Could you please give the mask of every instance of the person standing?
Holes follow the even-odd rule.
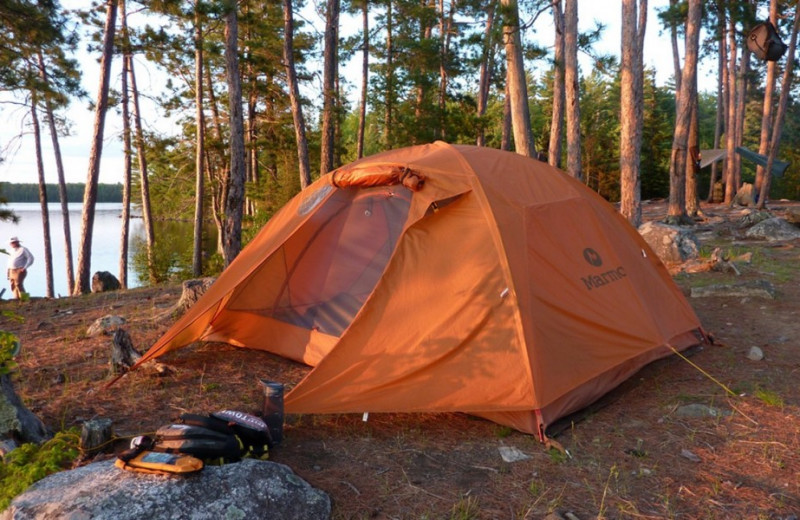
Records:
[[[27,275],[27,269],[34,263],[34,257],[28,249],[20,244],[18,237],[12,236],[9,241],[12,249],[9,255],[7,275],[14,298],[20,299],[25,291],[23,283]]]

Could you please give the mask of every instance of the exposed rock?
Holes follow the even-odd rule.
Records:
[[[774,215],[768,211],[746,210],[742,212],[742,216],[738,219],[737,223],[740,228],[744,228],[752,226],[758,223],[763,221],[774,217]]]
[[[759,361],[763,360],[764,356],[763,350],[756,346],[752,346],[748,351],[747,358],[754,361]]]
[[[98,271],[92,276],[91,288],[93,293],[110,291],[114,290],[118,290],[122,287],[119,281],[112,273],[105,271]]]
[[[690,294],[692,298],[709,297],[754,297],[771,299],[775,299],[775,290],[773,285],[769,282],[765,280],[755,280],[728,284],[720,284],[701,287],[693,287]]]
[[[96,320],[87,330],[87,336],[92,337],[102,334],[109,334],[117,329],[122,325],[126,323],[126,320],[120,316],[114,315],[107,315]]]
[[[530,459],[531,457],[515,447],[509,446],[499,446],[498,449],[503,460],[508,463],[511,463],[520,461]]]
[[[701,461],[700,457],[691,451],[686,449],[682,449],[680,454],[682,457],[687,459],[693,462],[701,462]]]
[[[717,409],[703,404],[694,403],[692,404],[686,405],[679,407],[676,411],[676,416],[694,418],[715,417],[720,417],[730,415],[729,411]]]
[[[23,442],[40,443],[50,438],[51,434],[39,418],[26,408],[14,389],[10,374],[2,374],[0,378],[0,438],[15,439]]]
[[[698,256],[699,242],[692,230],[653,221],[650,221],[639,227],[639,232],[661,260],[666,263],[681,263]]]
[[[103,418],[83,422],[80,441],[80,448],[86,453],[94,453],[99,451],[111,441],[113,435],[112,428],[112,423],[111,419]]]
[[[792,208],[788,208],[784,215],[784,219],[791,224],[796,226],[800,226],[800,209]]]
[[[132,520],[166,518],[191,518],[195,520],[262,518],[293,520],[329,519],[331,512],[331,502],[327,494],[311,486],[282,464],[246,459],[238,463],[206,467],[200,472],[187,476],[163,476],[128,472],[115,467],[113,461],[98,462],[72,470],[53,474],[38,482],[13,500],[9,508],[0,515],[0,520],[23,520],[43,518],[60,518],[106,520]]]
[[[747,237],[752,238],[763,239],[769,241],[791,240],[800,238],[800,230],[782,218],[775,217],[764,220],[753,226],[745,233]]]

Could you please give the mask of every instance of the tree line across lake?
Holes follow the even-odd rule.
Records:
[[[24,184],[20,183],[0,182],[0,193],[6,202],[39,202],[39,185],[34,183]],[[98,184],[97,202],[121,203],[123,186],[119,184]],[[84,197],[85,183],[66,183],[67,202],[82,203]],[[46,184],[47,202],[60,202],[58,184]]]

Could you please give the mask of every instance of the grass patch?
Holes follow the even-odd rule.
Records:
[[[757,388],[754,396],[769,406],[783,408],[784,404],[784,400],[780,395],[773,391],[761,388]]]
[[[51,474],[67,469],[78,456],[80,436],[77,428],[57,433],[54,438],[41,445],[31,443],[25,444],[10,452],[0,464],[0,511],[5,510],[13,498],[22,493],[35,482]]]

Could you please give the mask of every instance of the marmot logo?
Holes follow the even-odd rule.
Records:
[[[584,259],[591,265],[595,267],[601,266],[603,262],[599,254],[594,249],[590,248],[586,248],[583,252]]]

